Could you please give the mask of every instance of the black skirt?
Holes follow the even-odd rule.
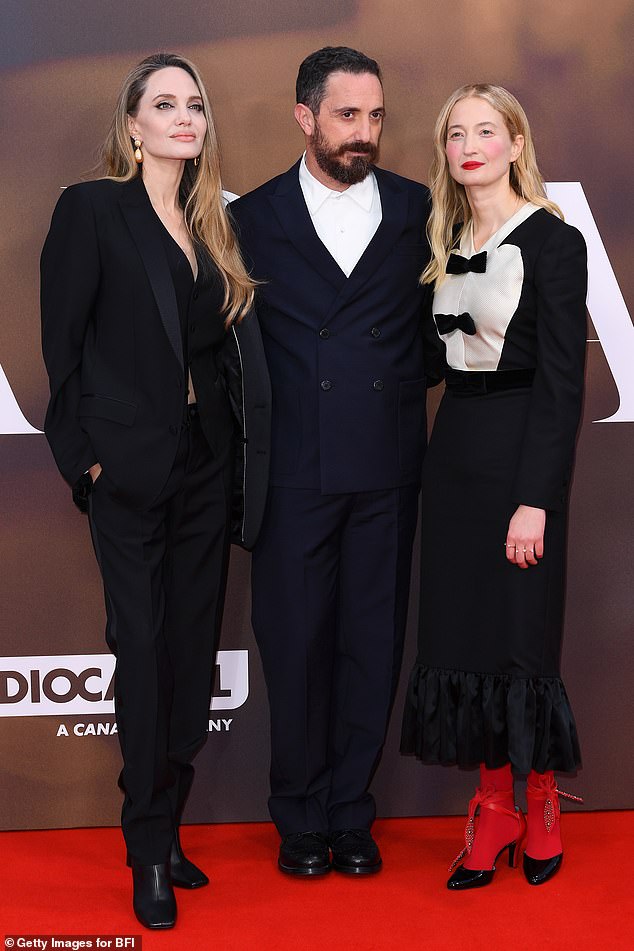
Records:
[[[573,770],[581,764],[574,717],[561,679],[559,665],[562,632],[565,573],[566,515],[561,512],[547,512],[543,559],[525,571],[506,561],[504,546],[509,522],[520,500],[513,498],[513,488],[530,398],[530,386],[513,389],[467,394],[447,389],[438,412],[424,466],[422,501],[422,540],[419,645],[417,661],[410,677],[402,733],[401,752],[414,754],[427,763],[498,767],[510,762],[518,771]]]

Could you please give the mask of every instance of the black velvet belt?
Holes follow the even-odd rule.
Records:
[[[445,379],[446,387],[452,394],[463,395],[477,395],[506,390],[530,387],[534,379],[535,369],[531,368],[512,370],[490,371],[463,371],[449,367],[446,372]]]

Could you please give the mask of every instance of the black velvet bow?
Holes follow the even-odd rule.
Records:
[[[469,272],[478,273],[485,273],[486,269],[487,252],[483,251],[468,258],[464,257],[454,253],[450,254],[447,262],[446,271],[447,274],[461,274]]]
[[[459,328],[465,335],[476,335],[476,326],[471,316],[467,311],[458,315],[435,314],[434,316],[438,330],[439,335],[445,335]]]

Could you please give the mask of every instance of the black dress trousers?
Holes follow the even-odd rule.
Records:
[[[416,523],[418,486],[367,492],[323,495],[317,490],[270,486],[266,515],[252,561],[253,626],[261,654],[270,703],[272,751],[270,813],[281,835],[310,830],[325,833],[346,828],[369,828],[375,817],[375,802],[368,789],[382,750],[400,670],[408,604],[411,552]]]
[[[105,472],[97,479],[91,496],[90,517],[92,536],[104,583],[107,616],[106,639],[116,657],[115,708],[124,765],[119,781],[124,793],[122,826],[130,858],[143,865],[165,862],[193,776],[192,759],[206,741],[215,657],[225,591],[229,546],[229,514],[231,494],[231,445],[213,457],[194,411],[186,413],[175,461],[165,486],[154,502],[145,509],[135,511],[121,501]]]

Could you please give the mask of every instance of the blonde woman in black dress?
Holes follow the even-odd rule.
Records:
[[[480,83],[459,88],[446,102],[437,121],[431,186],[433,205],[428,227],[433,256],[421,279],[434,286],[433,314],[439,336],[446,346],[446,385],[425,462],[423,486],[422,581],[419,654],[410,680],[401,748],[428,763],[480,766],[480,784],[470,804],[462,863],[451,875],[447,887],[461,890],[490,883],[498,855],[506,849],[514,866],[525,842],[524,871],[530,884],[543,884],[558,870],[562,859],[558,795],[553,770],[571,771],[581,764],[575,723],[559,670],[563,612],[567,495],[582,396],[586,329],[586,247],[580,232],[563,222],[560,210],[546,196],[525,114],[515,97],[501,87]],[[527,775],[527,821],[514,803],[513,771]]]

